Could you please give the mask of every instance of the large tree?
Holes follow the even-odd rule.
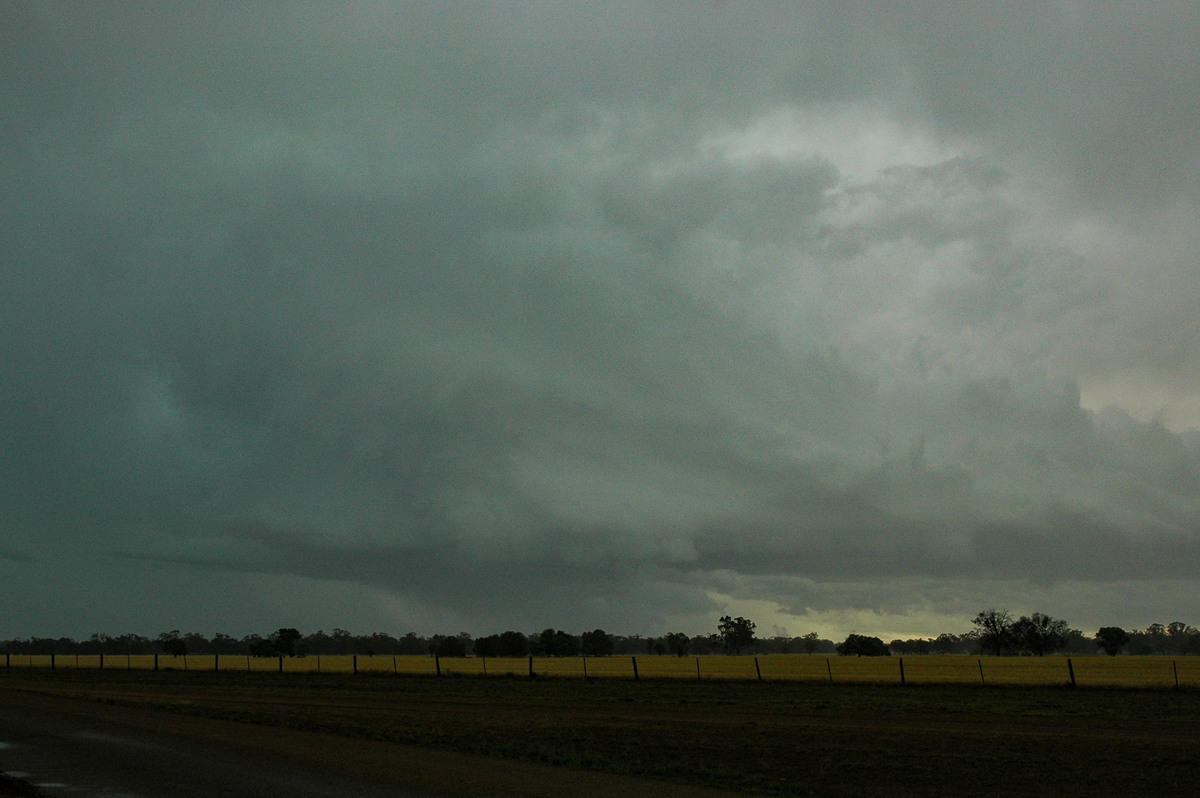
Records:
[[[687,653],[690,643],[690,639],[687,634],[680,632],[667,633],[665,640],[670,653],[679,657],[683,657]]]
[[[164,632],[159,635],[156,640],[166,654],[174,656],[182,656],[188,654],[188,648],[186,643],[180,634],[179,630],[173,630],[169,632]]]
[[[839,644],[836,648],[837,654],[845,656],[886,656],[890,654],[888,647],[880,638],[854,634],[850,634],[843,643]]]
[[[537,636],[532,642],[533,653],[551,657],[574,656],[579,654],[580,646],[579,638],[564,631],[551,628],[547,628]]]
[[[302,639],[302,633],[296,628],[285,627],[280,629],[271,637],[276,650],[281,656],[293,657],[300,653],[298,646]]]
[[[1118,627],[1101,627],[1095,635],[1095,642],[1099,646],[1110,656],[1116,656],[1119,652],[1130,640],[1130,636],[1126,630]]]
[[[430,651],[440,657],[466,657],[468,645],[471,641],[471,636],[464,632],[454,636],[434,635],[429,642]]]
[[[474,652],[477,657],[492,657],[499,656],[500,646],[500,635],[494,634],[478,638],[474,642]]]
[[[1011,630],[1012,638],[1016,645],[1038,656],[1042,656],[1064,647],[1070,628],[1065,620],[1057,619],[1035,611],[1031,616],[1023,616],[1013,623]]]
[[[585,656],[607,656],[612,654],[614,650],[614,642],[609,634],[600,629],[583,633],[580,638],[580,645],[581,653]]]
[[[498,656],[505,657],[519,657],[529,655],[529,642],[527,636],[519,632],[509,630],[500,634],[499,641],[499,649]]]
[[[1005,647],[1011,643],[1013,622],[1010,613],[1006,610],[999,610],[991,608],[979,613],[971,623],[978,629],[978,639],[982,648],[991,649],[996,656],[1000,655]]]
[[[718,633],[722,646],[727,653],[738,654],[754,645],[755,641],[755,631],[756,625],[751,621],[742,617],[732,618],[728,616],[724,616],[719,620]]]

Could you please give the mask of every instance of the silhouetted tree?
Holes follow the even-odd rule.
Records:
[[[669,652],[678,657],[682,657],[686,655],[689,649],[690,639],[685,633],[679,632],[667,633],[665,638]]]
[[[83,654],[97,654],[115,650],[111,647],[112,639],[108,634],[97,633],[92,635],[89,640],[78,644],[78,653]]]
[[[1065,644],[1069,627],[1065,620],[1057,619],[1035,611],[1031,616],[1022,616],[1011,625],[1010,632],[1014,644],[1038,656],[1057,650]]]
[[[556,630],[554,638],[554,642],[555,656],[577,656],[580,652],[580,638],[567,632],[560,630]]]
[[[173,630],[169,632],[164,632],[159,635],[156,640],[164,652],[173,656],[182,656],[187,654],[188,650],[187,644],[180,635],[179,630]]]
[[[836,652],[836,645],[834,641],[820,636],[810,637],[807,634],[802,640],[802,645],[803,649],[806,653],[823,654],[830,654]],[[810,635],[816,635],[816,633],[810,633]]]
[[[1196,650],[1196,639],[1200,631],[1193,627],[1182,622],[1176,621],[1166,625],[1167,646],[1170,653],[1185,654]]]
[[[955,649],[959,642],[958,637],[952,634],[946,633],[941,633],[931,643],[931,653],[946,655]]]
[[[429,642],[420,637],[413,632],[408,632],[399,639],[391,638],[391,645],[396,653],[404,655],[416,655],[427,654],[429,650]]]
[[[880,638],[854,634],[850,634],[845,641],[837,646],[836,650],[839,655],[870,656],[886,656],[890,654],[888,648]]]
[[[282,656],[294,657],[299,653],[298,649],[302,636],[298,629],[287,627],[289,628],[280,628],[272,637],[272,641],[276,653]]]
[[[640,636],[627,636],[614,634],[610,636],[613,642],[614,648],[613,654],[632,654],[641,653],[640,645],[641,641]]]
[[[355,641],[353,635],[345,629],[335,627],[328,637],[328,641],[333,649],[327,653],[343,655],[351,654],[355,653]]]
[[[476,656],[483,657],[493,657],[500,656],[500,635],[494,634],[479,638],[474,641],[474,652]]]
[[[1009,645],[1012,640],[1012,627],[1013,623],[1011,616],[1007,610],[997,610],[993,608],[980,612],[972,622],[978,631],[978,638],[981,648],[990,648],[996,656],[1000,655],[1005,646]]]
[[[534,653],[544,656],[557,657],[578,655],[579,651],[579,639],[565,631],[547,628],[536,637],[533,646]]]
[[[260,635],[254,634],[243,638],[243,642],[246,646],[248,655],[255,657],[272,657],[277,656],[277,651],[273,640],[264,638]]]
[[[212,644],[210,640],[200,633],[190,632],[180,636],[187,647],[188,653],[195,654],[209,654],[213,653]]]
[[[467,643],[470,637],[464,633],[456,636],[434,635],[429,641],[430,651],[440,657],[465,657],[467,653]]]
[[[1094,639],[1086,635],[1081,630],[1070,628],[1065,633],[1062,644],[1056,651],[1063,653],[1081,655],[1087,655],[1095,653]]]
[[[1166,626],[1160,623],[1154,623],[1136,635],[1143,650],[1137,653],[1153,653],[1158,654],[1169,652],[1169,640],[1166,634]]]
[[[612,654],[614,649],[614,643],[611,636],[602,630],[597,629],[590,632],[586,632],[581,636],[580,643],[581,652],[585,656],[608,656]]]
[[[108,650],[113,652],[133,654],[145,654],[152,653],[155,644],[149,638],[136,634],[128,633],[113,638]]]
[[[755,631],[756,625],[751,621],[742,617],[732,618],[728,616],[724,616],[719,619],[718,633],[722,646],[727,653],[739,654],[744,650],[753,646],[755,642]]]
[[[909,639],[897,639],[893,640],[888,643],[888,648],[892,653],[904,655],[923,655],[931,653],[933,641],[926,638],[911,638]]]
[[[498,656],[505,657],[519,657],[529,655],[529,643],[528,638],[523,634],[512,630],[501,633],[499,637],[499,651]]]
[[[1095,643],[1099,646],[1110,656],[1116,656],[1119,652],[1130,640],[1130,636],[1124,629],[1117,627],[1101,627],[1095,635]]]
[[[1158,623],[1152,624],[1145,629],[1131,631],[1128,646],[1129,653],[1141,655],[1150,654],[1185,654],[1200,651],[1200,630],[1178,621],[1165,625]]]
[[[216,632],[210,641],[210,645],[214,654],[234,654],[239,653],[243,650],[238,640],[226,634]]]

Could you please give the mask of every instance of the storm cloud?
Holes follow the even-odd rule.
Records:
[[[1200,10],[1182,3],[1131,9],[1059,3],[930,5],[469,3],[7,5],[0,13],[0,175],[3,179],[0,326],[0,579],[7,612],[0,636],[189,629],[241,633],[282,627],[434,632],[604,628],[619,633],[708,632],[725,612],[798,633],[912,635],[961,630],[985,606],[1052,613],[1083,629],[1193,619],[1200,548],[1200,222]]]

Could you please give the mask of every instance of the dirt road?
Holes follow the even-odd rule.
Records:
[[[220,729],[209,723],[197,729],[190,719],[159,720],[148,713],[113,712],[102,708],[73,706],[69,701],[7,695],[0,699],[0,765],[7,774],[36,787],[39,795],[179,797],[290,795],[300,798],[325,798],[329,796],[427,796],[431,793],[405,790],[381,780],[356,777],[327,762],[288,755],[282,735],[274,733],[275,740],[243,740],[238,729]]]
[[[330,735],[167,713],[140,707],[114,706],[35,693],[0,689],[0,770],[20,781],[0,785],[0,796],[30,794],[12,790],[21,783],[36,786],[36,795],[117,798],[207,798],[218,795],[236,798],[283,794],[292,798],[355,797],[428,798],[435,796],[553,796],[572,797],[652,794],[665,798],[687,795],[716,798],[727,793],[669,785],[655,781],[579,771]]]

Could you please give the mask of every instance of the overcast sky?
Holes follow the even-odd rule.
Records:
[[[1195,2],[857,3],[10,3],[0,13],[0,638],[181,630],[239,635],[286,626],[418,634],[603,628],[614,633],[710,632],[725,613],[754,619],[760,634],[905,637],[964,631],[982,608],[1051,613],[1082,629],[1200,620],[1200,11]]]

